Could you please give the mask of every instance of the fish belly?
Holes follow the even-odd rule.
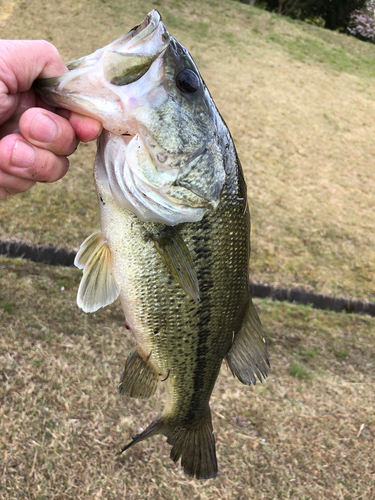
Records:
[[[201,222],[183,224],[177,227],[192,257],[197,275],[200,289],[200,302],[196,303],[186,293],[170,272],[155,246],[152,236],[158,234],[165,227],[161,224],[141,222],[133,213],[119,207],[102,187],[98,186],[102,233],[110,247],[114,276],[120,290],[120,296],[127,322],[134,336],[140,352],[160,375],[160,379],[167,378],[171,395],[172,411],[178,413],[181,420],[191,420],[205,411],[222,362],[242,321],[244,308],[248,300],[248,237],[243,206],[234,211],[229,203],[211,215],[204,217]],[[242,224],[235,224],[236,215],[242,218]]]

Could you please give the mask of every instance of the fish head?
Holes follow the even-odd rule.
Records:
[[[200,220],[209,211],[215,210],[220,201],[220,194],[225,181],[225,173],[222,149],[218,135],[221,118],[190,54],[179,42],[169,35],[158,12],[151,11],[141,24],[122,37],[89,55],[68,63],[69,72],[58,77],[35,81],[35,89],[47,102],[94,118],[102,122],[104,130],[99,140],[96,164],[96,179],[111,193],[118,204],[130,210],[144,221],[161,222],[169,225]]]

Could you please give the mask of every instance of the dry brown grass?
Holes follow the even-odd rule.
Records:
[[[374,318],[317,311],[309,308],[263,301],[257,302],[269,341],[272,367],[270,379],[254,388],[243,387],[223,369],[211,400],[221,475],[214,481],[190,481],[169,459],[169,447],[161,436],[142,443],[118,459],[115,452],[160,412],[163,393],[145,403],[118,397],[116,387],[130,344],[123,327],[123,315],[117,303],[93,315],[84,315],[74,304],[80,276],[78,271],[1,259],[0,268],[0,499],[116,499],[120,498],[201,499],[374,499],[375,469],[375,359]],[[374,70],[375,48],[344,36],[293,23],[229,0],[176,2],[172,0],[119,2],[92,0],[51,2],[2,1],[0,19],[3,38],[46,38],[56,44],[66,60],[91,52],[128,30],[153,7],[159,8],[171,33],[190,49],[234,136],[247,176],[253,219],[252,278],[364,298],[374,297],[375,244],[373,142],[375,127]],[[91,171],[95,145],[83,145],[73,158],[71,173],[55,186],[42,186],[0,205],[0,235],[76,248],[97,225],[97,209]]]
[[[45,38],[53,42],[67,60],[90,52],[122,34],[152,8],[160,9],[170,31],[190,49],[235,139],[249,186],[250,205],[253,216],[253,239],[252,278],[271,283],[302,287],[326,293],[369,299],[375,296],[375,170],[374,166],[375,108],[374,77],[375,47],[348,37],[284,19],[233,1],[223,0],[176,2],[172,0],[126,2],[126,6],[112,0],[29,2],[19,0],[4,3],[15,6],[5,11],[11,15],[2,30],[2,37]],[[53,186],[39,186],[28,194],[14,198],[0,205],[0,235],[29,241],[77,248],[83,239],[98,226],[96,200],[91,174],[95,146],[82,146],[73,158],[71,171],[67,178]]]
[[[375,475],[375,422],[374,417],[375,359],[374,318],[317,311],[310,308],[266,301],[257,301],[269,340],[272,369],[269,379],[253,388],[243,386],[224,368],[218,380],[212,400],[212,406],[220,473],[217,480],[199,481],[189,480],[169,459],[170,448],[161,435],[143,443],[118,458],[115,453],[136,433],[158,415],[162,407],[163,391],[146,403],[117,396],[117,385],[124,361],[131,345],[123,325],[123,315],[117,303],[95,314],[85,315],[73,304],[80,276],[78,270],[0,259],[0,292],[0,499],[127,499],[140,498],[181,499],[185,498],[260,499],[373,499]]]

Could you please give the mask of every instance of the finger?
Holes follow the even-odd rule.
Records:
[[[18,127],[20,116],[29,108],[35,106],[35,92],[31,90],[26,92],[20,93],[15,96],[6,95],[7,102],[3,101],[6,96],[2,95],[2,100],[0,97],[0,124],[0,138],[10,133],[15,133]]]
[[[20,193],[25,192],[35,185],[35,181],[31,181],[26,179],[24,179],[10,175],[0,170],[0,199],[2,200],[11,195]]]
[[[56,155],[48,150],[36,147],[27,142],[21,135],[13,134],[7,136],[0,141],[0,170],[10,175],[35,182],[55,182],[65,175],[69,167],[69,160],[64,156]]]
[[[72,126],[68,120],[47,110],[39,108],[30,108],[20,117],[19,128],[21,133],[26,140],[37,147],[50,150],[57,155],[70,155],[76,150],[79,141]]]
[[[57,108],[55,112],[59,115],[69,120],[72,126],[75,131],[77,138],[82,142],[88,142],[93,140],[97,138],[101,133],[103,128],[101,122],[89,117],[84,116],[75,112],[68,111],[67,109],[61,108]]]
[[[7,196],[10,196],[10,194],[5,188],[1,188],[0,186],[0,200],[3,200],[7,198]]]
[[[83,142],[87,142],[96,139],[100,134],[102,130],[102,124],[98,121],[92,118],[83,116],[74,112],[71,112],[69,120],[79,140]]]
[[[56,48],[51,44],[45,41],[27,41],[1,40],[0,63],[0,123],[7,121],[13,114],[17,108],[20,94],[29,91],[34,80],[39,77],[46,78],[54,76],[58,76],[68,71],[61,58]]]
[[[1,79],[8,89],[10,94],[14,94],[17,92],[24,92],[30,89],[33,82],[36,78],[46,78],[54,76],[58,76],[68,71],[57,50],[51,43],[43,40],[32,41],[28,40],[2,40],[2,49],[0,55],[0,68]]]

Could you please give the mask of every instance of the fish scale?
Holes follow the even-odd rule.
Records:
[[[77,254],[75,264],[84,271],[76,302],[85,312],[92,312],[109,304],[119,297],[126,317],[126,327],[134,336],[135,346],[127,358],[120,380],[119,391],[124,396],[148,399],[161,383],[166,388],[167,400],[161,415],[127,445],[122,451],[156,434],[164,435],[171,446],[171,459],[181,464],[187,474],[199,479],[214,478],[218,471],[209,401],[224,358],[233,374],[243,383],[249,385],[267,377],[269,362],[263,330],[249,293],[250,219],[247,203],[247,188],[231,136],[188,51],[168,34],[157,11],[152,11],[141,24],[126,35],[91,55],[69,63],[69,74],[35,83],[36,90],[50,102],[101,120],[104,128],[98,144],[94,173],[100,211],[101,230],[88,237]]]

